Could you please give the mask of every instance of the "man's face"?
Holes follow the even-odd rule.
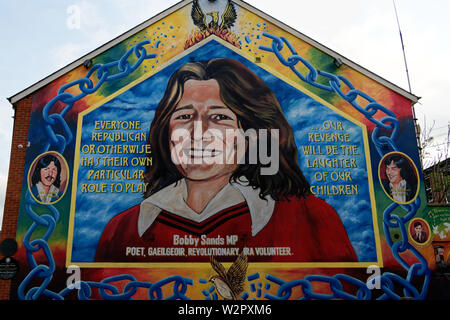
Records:
[[[40,170],[40,179],[41,183],[48,187],[52,185],[55,181],[58,173],[58,169],[52,160],[49,165],[45,167]]]
[[[170,149],[173,161],[182,175],[190,180],[207,180],[234,172],[238,165],[235,149],[235,136],[228,133],[232,132],[236,133],[239,127],[237,116],[221,101],[219,84],[215,79],[205,81],[189,80],[184,84],[184,92],[182,98],[171,116],[169,125]]]
[[[386,174],[389,180],[392,184],[398,184],[402,179],[400,172],[401,169],[397,167],[393,160],[390,164],[386,166]]]

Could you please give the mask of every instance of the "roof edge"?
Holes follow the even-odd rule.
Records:
[[[29,95],[55,80],[70,71],[81,65],[87,60],[95,57],[113,47],[127,38],[169,15],[192,2],[192,0],[184,0],[175,4],[162,12],[143,22],[92,51],[88,53],[71,63],[65,66],[39,81],[33,84],[21,91],[6,99],[13,105],[18,101]],[[287,25],[273,17],[256,8],[242,0],[233,0],[233,2],[246,9],[265,19],[284,30],[301,39],[314,47],[335,58],[339,58],[343,63],[394,91],[408,99],[414,104],[418,102],[421,98],[413,94],[365,68],[309,37]]]
[[[154,16],[113,39],[79,58],[42,79],[8,98],[9,103],[14,104],[18,101],[38,90],[70,71],[80,66],[87,60],[95,57],[113,47],[134,34],[144,29],[157,21],[162,19],[193,1],[191,0],[184,0],[175,4]]]

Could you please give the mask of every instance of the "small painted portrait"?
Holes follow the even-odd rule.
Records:
[[[409,157],[401,153],[389,153],[380,161],[379,172],[380,180],[383,188],[387,195],[394,201],[401,204],[411,203],[416,197],[418,193],[418,174],[415,165]]]
[[[430,238],[430,229],[428,224],[425,220],[418,218],[417,219],[413,219],[410,223],[409,229],[410,235],[413,241],[416,243],[421,245],[427,243]]]
[[[55,152],[48,152],[36,158],[31,166],[29,176],[29,189],[35,200],[42,204],[52,204],[58,201],[63,196],[67,186],[68,170],[66,162],[62,156]]]

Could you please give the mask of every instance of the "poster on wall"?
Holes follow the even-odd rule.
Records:
[[[424,192],[409,99],[348,66],[335,66],[334,58],[238,1],[192,1],[153,19],[151,23],[93,59],[93,66],[87,71],[82,65],[35,93],[29,132],[30,147],[27,152],[27,164],[19,216],[18,235],[23,241],[19,259],[31,269],[22,268],[16,284],[18,298],[28,298],[37,292],[29,289],[33,272],[41,263],[34,253],[39,245],[50,263],[47,280],[65,284],[68,268],[81,268],[83,286],[108,278],[107,282],[132,281],[135,291],[121,287],[125,298],[254,299],[299,299],[291,291],[286,295],[285,285],[309,287],[298,294],[314,296],[312,282],[335,283],[343,273],[357,284],[353,297],[371,299],[366,283],[369,268],[409,266],[416,260],[426,263],[420,251],[431,243],[430,226],[417,215]],[[220,290],[219,278],[227,278],[226,269],[239,285],[228,293]],[[38,245],[31,235],[41,227],[46,228]],[[412,237],[421,220],[425,239]],[[400,239],[410,239],[412,244],[400,247],[394,244]],[[400,250],[411,250],[413,254],[397,260]],[[108,298],[112,295],[99,289],[96,298]],[[422,298],[427,290],[408,292]],[[62,288],[57,297],[74,294]],[[81,289],[77,298],[91,298]],[[41,289],[38,293],[51,295],[49,290]],[[368,106],[360,107],[360,100],[365,100]],[[427,266],[420,276],[428,276]],[[407,226],[400,229],[399,220]]]

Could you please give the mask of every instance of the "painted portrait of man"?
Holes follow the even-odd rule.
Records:
[[[63,193],[60,189],[61,185],[61,171],[62,169],[60,160],[54,154],[46,154],[37,160],[31,179],[31,183],[30,190],[37,201],[47,204],[55,202],[61,197]]]
[[[420,221],[417,221],[413,223],[414,230],[412,233],[412,238],[418,243],[425,243],[428,239],[428,235],[426,231],[425,232],[425,228],[423,225]]]
[[[275,95],[262,79],[237,60],[220,58],[207,61],[186,63],[173,73],[156,111],[150,130],[148,142],[152,149],[152,165],[146,168],[145,177],[148,187],[141,203],[115,216],[106,226],[98,243],[95,262],[209,262],[209,256],[200,255],[200,248],[218,247],[259,250],[260,254],[248,257],[250,261],[309,262],[356,262],[357,258],[344,226],[335,210],[327,203],[311,194],[309,184],[298,165],[298,152],[291,128]],[[186,249],[186,256],[171,256],[170,247]],[[129,248],[145,248],[141,254],[129,254]],[[231,261],[235,256],[224,256],[222,260]],[[147,248],[161,249],[148,252]]]

